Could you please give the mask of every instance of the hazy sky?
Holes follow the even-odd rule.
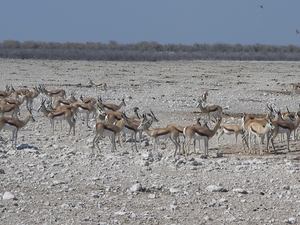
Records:
[[[186,44],[203,43],[212,44],[217,43],[244,44],[293,45],[300,45],[300,34],[296,34],[296,29],[300,30],[300,0],[26,0],[0,0],[0,42],[6,40],[52,42],[78,42],[82,43],[91,42],[98,42],[107,43],[112,40],[121,44],[134,43],[144,41],[157,42],[163,44]]]

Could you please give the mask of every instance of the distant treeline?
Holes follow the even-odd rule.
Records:
[[[13,40],[7,40],[0,43],[0,58],[27,59],[71,60],[85,60],[120,61],[150,61],[173,60],[233,60],[284,61],[296,61],[300,60],[300,47],[293,45],[282,46],[257,44],[253,45],[229,44],[219,43],[210,45],[197,43],[192,45],[174,44],[160,44],[156,42],[141,42],[133,44],[120,44],[114,41],[105,44],[100,42],[74,43],[39,42],[31,41],[21,42]]]

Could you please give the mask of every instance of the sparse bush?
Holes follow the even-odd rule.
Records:
[[[106,44],[89,42],[85,43],[73,43],[69,42],[65,43],[27,41],[22,43],[14,40],[6,40],[0,44],[0,58],[7,58],[36,59],[67,60],[94,60],[125,61],[150,61],[173,60],[268,60],[295,61],[300,60],[300,47],[294,45],[282,46],[257,44],[253,45],[244,45],[238,44],[232,45],[221,43],[211,45],[205,44],[200,44],[196,43],[192,45],[174,44],[160,44],[156,42],[141,42],[134,44],[120,44],[115,41],[111,41]]]

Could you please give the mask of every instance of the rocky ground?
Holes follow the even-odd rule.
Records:
[[[152,141],[143,133],[144,140],[136,153],[132,152],[129,140],[113,154],[110,150],[110,143],[107,138],[100,142],[101,152],[91,149],[91,143],[94,136],[93,129],[85,126],[85,121],[81,116],[77,118],[75,137],[66,135],[68,127],[64,121],[62,131],[58,122],[53,137],[49,122],[41,113],[36,111],[41,101],[42,93],[34,102],[34,116],[36,123],[29,122],[27,126],[19,132],[17,149],[11,148],[11,131],[1,131],[0,154],[0,224],[269,224],[300,223],[300,213],[299,143],[291,140],[291,152],[287,152],[285,143],[276,142],[277,154],[266,154],[262,156],[245,152],[239,138],[237,146],[232,136],[222,136],[219,147],[214,136],[209,142],[209,159],[201,159],[202,149],[186,157],[180,155],[173,158],[174,146],[170,142],[166,148],[160,144],[158,151],[152,151]],[[123,109],[130,114],[133,107],[138,106],[141,113],[152,109],[159,120],[153,127],[163,127],[171,123],[186,126],[194,123],[198,117],[206,118],[196,106],[198,97],[204,90],[208,90],[208,104],[219,104],[224,108],[223,121],[234,123],[241,123],[240,117],[244,113],[265,114],[267,103],[275,103],[277,107],[284,110],[287,105],[292,112],[298,110],[299,96],[293,99],[290,97],[291,83],[297,82],[300,69],[300,62],[258,62],[212,61],[142,62],[100,62],[78,61],[11,60],[0,59],[2,84],[1,89],[5,89],[5,84],[12,84],[16,89],[26,87],[32,90],[35,85],[43,84],[49,89],[64,88],[68,96],[75,90],[77,99],[80,95],[96,97],[100,94],[104,102],[118,103],[120,98],[124,97],[127,105]],[[105,81],[108,86],[107,92],[87,86],[89,78],[96,82]],[[22,105],[21,118],[26,115],[26,108]],[[96,124],[91,118],[89,124]]]

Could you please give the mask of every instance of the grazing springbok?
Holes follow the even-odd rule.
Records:
[[[107,90],[107,86],[106,82],[99,82],[95,83],[90,79],[89,78],[89,82],[92,87],[97,87],[95,88],[102,87],[106,93]]]

